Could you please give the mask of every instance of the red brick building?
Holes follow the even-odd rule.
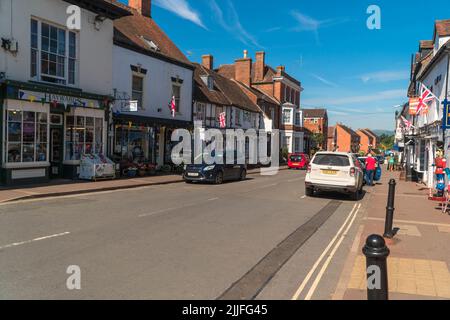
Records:
[[[281,147],[286,149],[290,152],[309,152],[309,136],[303,127],[302,114],[300,108],[301,93],[303,89],[300,81],[296,79],[287,73],[284,66],[280,66],[275,69],[265,63],[265,52],[256,52],[256,63],[248,56],[248,52],[244,50],[244,57],[236,60],[233,64],[224,65],[220,66],[217,70],[220,74],[228,78],[234,79],[246,86],[257,90],[276,100],[278,103],[277,109],[272,111],[264,110],[267,117],[272,118],[274,129],[280,129],[281,141]]]
[[[369,133],[362,129],[360,129],[355,132],[359,135],[360,139],[360,151],[366,153],[366,154],[374,148],[375,148],[374,140],[373,136],[369,134]]]
[[[330,151],[335,151],[336,145],[337,147],[336,138],[336,127],[334,126],[330,126],[332,127],[328,127],[327,142],[327,150]]]
[[[328,147],[327,143],[328,139],[328,115],[326,109],[302,109],[304,121],[302,126],[307,130],[314,134],[323,134],[323,142],[318,144],[320,145],[314,146],[325,151]]]
[[[373,148],[377,148],[380,143],[380,137],[373,132],[372,130],[368,129],[363,129],[364,132],[371,137],[372,137],[373,141],[372,143],[373,147]]]
[[[344,152],[357,153],[360,151],[360,136],[354,131],[350,128],[342,124],[337,124],[336,127],[335,139],[336,147],[336,151]]]

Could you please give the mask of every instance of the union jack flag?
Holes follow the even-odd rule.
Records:
[[[406,129],[409,130],[413,127],[415,127],[412,124],[412,122],[408,120],[403,116],[401,116],[401,119]]]
[[[219,115],[219,122],[220,128],[226,128],[226,113],[224,112]]]
[[[419,103],[417,107],[417,111],[416,114],[427,114],[429,109],[429,104],[435,99],[437,99],[435,95],[422,83],[421,84],[421,93],[419,99]]]
[[[173,96],[169,104],[169,107],[171,111],[172,117],[175,118],[176,114],[176,101],[175,96]]]

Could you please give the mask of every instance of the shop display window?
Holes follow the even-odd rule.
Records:
[[[122,125],[116,125],[115,130],[115,141],[114,154],[117,159],[123,161],[129,161],[135,163],[153,162],[154,158],[154,138],[155,134],[154,129],[146,126]]]
[[[103,154],[103,118],[99,118],[80,116],[66,116],[65,143],[65,161],[76,161],[80,160],[83,154]]]
[[[12,110],[7,110],[7,163],[14,163],[47,162],[48,135],[48,114],[44,113],[28,111]]]

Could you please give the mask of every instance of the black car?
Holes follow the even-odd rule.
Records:
[[[185,166],[183,178],[186,183],[201,182],[207,182],[217,184],[221,184],[225,181],[236,180],[245,180],[247,175],[247,166],[244,164],[215,164],[211,165],[204,163],[206,164],[193,164]]]

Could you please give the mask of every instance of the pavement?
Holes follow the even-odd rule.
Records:
[[[198,184],[190,185],[179,183],[91,193],[15,201],[0,204],[0,299],[169,299],[211,300],[216,299],[331,299],[360,222],[359,204],[342,195],[323,195],[313,198],[305,197],[304,182],[305,172],[284,170],[273,176],[250,175],[246,181],[218,185]],[[76,267],[80,270],[81,290],[69,290],[67,283]],[[324,256],[323,252],[330,248],[332,253]]]
[[[359,229],[342,274],[341,281],[332,299],[362,300],[367,299],[365,265],[365,258],[361,251],[368,236],[372,234],[383,235],[387,201],[388,184],[390,179],[396,179],[397,183],[395,205],[394,227],[399,229],[398,233],[393,240],[386,240],[391,253],[388,259],[388,271],[390,299],[395,300],[450,299],[450,255],[448,249],[448,243],[450,243],[450,216],[442,211],[439,203],[428,200],[429,190],[422,185],[410,182],[400,181],[398,172],[386,172],[380,184],[371,189],[367,188],[367,200],[365,204],[363,221]]]
[[[160,185],[178,183],[183,182],[181,175],[159,175],[161,176],[139,177],[132,179],[122,179],[98,181],[94,182],[77,180],[66,180],[62,179],[54,180],[47,184],[30,185],[15,187],[0,187],[0,203],[29,199],[43,198],[72,195],[88,193],[121,190]],[[257,174],[261,171],[258,169],[253,169],[248,171],[248,175]],[[279,170],[286,170],[287,166],[282,166]]]

